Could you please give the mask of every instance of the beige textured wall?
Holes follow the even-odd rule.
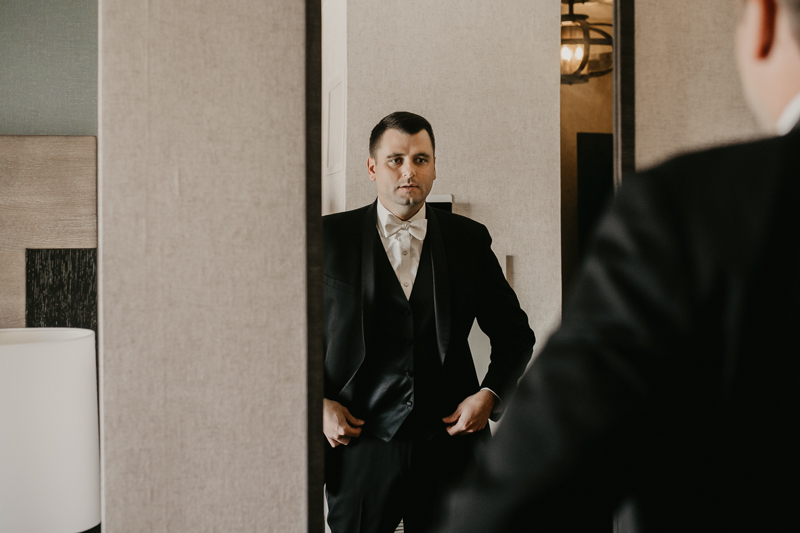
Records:
[[[750,138],[759,135],[755,121],[748,110],[740,89],[735,63],[733,46],[737,3],[730,0],[706,0],[699,2],[692,0],[636,0],[635,10],[636,102],[636,163],[638,169],[645,168],[677,153],[722,143]]]
[[[322,214],[328,214],[345,210],[346,201],[345,160],[345,148],[347,96],[347,8],[348,0],[325,0],[322,4],[322,141],[323,145],[322,154]]]
[[[306,443],[305,150],[305,16],[303,0],[217,2],[100,0],[99,145],[104,532],[306,532]]]
[[[494,239],[494,252],[510,256],[508,275],[541,340],[559,317],[561,302],[559,116],[559,31],[560,7],[557,2],[450,0],[435,2],[411,0],[399,4],[385,0],[349,0],[348,5],[348,97],[346,206],[351,210],[374,200],[376,192],[366,173],[369,132],[384,115],[399,109],[419,113],[431,121],[436,136],[437,178],[432,194],[454,194],[455,210],[487,225]]]

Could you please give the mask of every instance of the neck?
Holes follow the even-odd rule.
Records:
[[[391,213],[399,219],[403,221],[407,221],[419,212],[421,208],[426,204],[423,202],[414,206],[409,206],[405,209],[401,210],[396,208],[402,206],[396,206],[390,207],[385,204],[379,197],[378,200],[381,204],[385,208]]]
[[[775,128],[777,134],[783,135],[791,131],[800,121],[800,88],[797,93],[786,105],[776,121]]]
[[[798,72],[789,74],[786,78],[792,78],[783,83],[777,83],[772,96],[771,116],[769,118],[774,130],[779,130],[782,116],[791,109],[788,109],[800,92],[800,64],[796,67]]]

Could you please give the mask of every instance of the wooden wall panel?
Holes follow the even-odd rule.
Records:
[[[91,329],[97,332],[97,249],[26,249],[26,327],[65,327]]]
[[[97,244],[96,176],[97,162],[96,138],[89,136],[0,136],[0,328],[25,327],[26,269],[25,248],[95,248]]]

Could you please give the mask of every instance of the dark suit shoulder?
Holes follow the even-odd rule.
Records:
[[[717,216],[730,220],[745,220],[751,217],[762,217],[772,209],[785,181],[797,175],[798,159],[795,154],[800,150],[800,130],[789,135],[730,145],[687,154],[677,157],[643,173],[640,177],[667,199],[677,201],[689,209],[695,209],[701,217]]]
[[[323,263],[326,279],[331,278],[356,286],[360,281],[360,274],[362,251],[362,243],[367,214],[371,211],[372,204],[357,209],[323,216]]]
[[[778,179],[785,169],[786,164],[800,148],[800,131],[795,131],[787,135],[728,145],[680,155],[641,173],[640,177],[654,180],[654,186],[670,188],[682,188],[687,192],[695,188],[701,190],[708,187],[737,186],[752,189],[764,188],[763,179],[771,180]]]
[[[323,221],[323,227],[326,228],[337,229],[352,224],[358,224],[362,223],[371,205],[367,205],[360,208],[326,215],[322,217]]]
[[[469,236],[473,236],[477,234],[488,234],[488,230],[486,226],[481,223],[462,215],[449,212],[435,208],[431,208],[443,232],[454,232],[458,234],[463,234]]]
[[[360,208],[323,216],[323,243],[327,254],[333,248],[340,248],[343,246],[355,246],[360,248],[361,244],[361,238],[365,217],[370,210],[371,204]]]
[[[788,187],[800,172],[797,156],[792,155],[800,149],[800,131],[789,135],[720,147],[681,155],[625,181],[616,200],[616,211],[629,227],[646,228],[662,242],[674,242],[675,254],[705,267],[707,276],[711,276],[711,269],[724,269],[745,272],[757,261],[766,238],[775,231],[775,215],[787,198],[797,196],[797,187]]]

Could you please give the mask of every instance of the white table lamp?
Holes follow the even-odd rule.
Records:
[[[0,532],[53,533],[78,533],[92,528],[100,523],[100,471],[95,336],[92,330],[65,328],[25,328],[21,329],[0,329]]]

